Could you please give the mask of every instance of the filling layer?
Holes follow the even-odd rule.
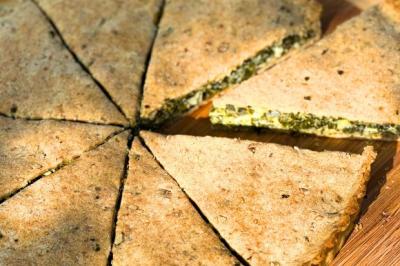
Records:
[[[315,32],[312,29],[303,35],[290,35],[286,37],[281,41],[275,43],[271,46],[260,51],[253,57],[246,60],[240,65],[233,70],[232,70],[230,74],[220,79],[209,82],[198,89],[182,97],[173,99],[166,99],[162,107],[150,114],[149,118],[144,119],[142,122],[146,124],[158,125],[172,117],[182,114],[198,106],[204,101],[215,95],[217,93],[233,85],[238,84],[256,74],[260,70],[266,68],[273,60],[282,56],[287,53],[290,49],[299,47],[315,36]]]
[[[380,124],[357,121],[352,121],[345,118],[337,117],[316,116],[312,114],[298,113],[285,113],[274,110],[270,110],[265,108],[238,107],[228,104],[221,107],[213,107],[209,115],[210,119],[213,124],[221,124],[227,126],[243,126],[275,129],[288,131],[292,131],[323,136],[350,137],[377,139],[397,139],[400,135],[400,125],[392,124]]]

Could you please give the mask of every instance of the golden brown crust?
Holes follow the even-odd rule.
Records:
[[[297,0],[293,1],[279,0],[252,0],[248,1],[238,0],[201,1],[193,0],[175,0],[167,1],[160,25],[160,29],[154,46],[145,84],[141,113],[142,118],[151,118],[150,114],[161,107],[165,100],[178,98],[198,89],[208,82],[228,75],[233,69],[258,52],[289,35],[304,33],[312,29],[318,36],[320,29],[319,19],[321,8],[315,0]]]
[[[346,236],[340,237],[353,223],[359,207],[358,200],[363,197],[369,172],[369,167],[374,157],[373,149],[368,147],[362,155],[339,152],[316,152],[268,143],[212,137],[198,137],[178,135],[172,136],[165,136],[147,132],[140,133],[153,153],[163,166],[196,203],[204,214],[230,246],[252,265],[268,265],[273,262],[282,265],[298,265],[328,262],[334,255]]]
[[[0,83],[0,113],[18,117],[43,119],[50,118],[75,120],[114,124],[127,124],[126,119],[108,99],[92,79],[73,58],[47,20],[33,2],[28,0],[5,0],[0,3]]]
[[[42,178],[0,205],[0,264],[13,266],[26,265],[106,265],[110,250],[113,219],[121,179],[123,174],[126,155],[128,131],[114,137],[107,143],[83,155],[75,161],[51,175]]]
[[[372,7],[360,15],[339,26],[334,32],[311,47],[302,52],[294,55],[288,60],[240,85],[214,101],[214,106],[223,106],[228,103],[239,107],[246,106],[260,107],[287,113],[296,113],[311,114],[321,117],[345,118],[349,120],[376,123],[387,123],[400,124],[399,102],[400,98],[400,54],[398,47],[400,40],[400,24],[388,16],[390,8],[385,4],[383,7],[377,6]],[[383,13],[382,8],[388,10]]]
[[[383,6],[387,8],[391,8],[393,12],[400,13],[400,1],[398,0],[384,0],[382,6]]]
[[[366,190],[366,186],[369,180],[370,176],[371,165],[374,161],[376,157],[376,153],[374,151],[372,146],[366,146],[362,154],[363,162],[360,169],[360,181],[359,185],[354,194],[354,196],[349,199],[347,207],[345,209],[340,222],[338,223],[341,225],[336,232],[333,232],[330,238],[326,242],[320,253],[314,259],[309,262],[305,263],[305,265],[330,265],[336,255],[345,243],[346,239],[351,233],[354,226],[354,223],[357,218],[359,211],[360,205],[365,195]]]
[[[138,99],[146,61],[155,32],[155,21],[161,6],[162,0],[128,0],[120,1],[98,0],[37,0],[38,3],[59,29],[66,42],[88,68],[96,79],[103,85],[113,99],[121,108],[131,123],[135,123],[139,103]]]
[[[113,265],[235,265],[236,260],[220,241],[209,225],[205,223],[176,183],[160,166],[153,157],[140,143],[137,138],[133,143],[130,153],[128,176],[125,183],[121,206],[119,211],[115,242],[113,249]]]
[[[16,120],[8,118],[0,117],[0,200],[6,197],[14,191],[27,185],[29,181],[43,174],[50,169],[54,168],[60,164],[66,162],[101,143],[110,135],[122,129],[111,126],[103,126],[61,121],[36,121]]]
[[[394,23],[396,23],[400,24],[400,1],[398,0],[384,0],[380,7],[383,13],[384,13],[390,18],[396,22]],[[400,27],[400,25],[397,25],[397,27]]]

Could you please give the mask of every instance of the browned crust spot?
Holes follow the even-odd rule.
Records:
[[[364,148],[362,156],[364,157],[364,161],[361,167],[361,181],[359,185],[358,189],[355,195],[350,199],[339,224],[337,231],[332,233],[325,243],[319,254],[312,260],[303,265],[329,265],[333,260],[339,251],[343,246],[347,238],[350,234],[354,226],[355,221],[358,216],[361,202],[365,195],[366,189],[366,185],[369,181],[371,164],[374,160],[376,156],[372,146],[368,146]]]

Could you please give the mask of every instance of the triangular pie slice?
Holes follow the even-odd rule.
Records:
[[[7,0],[0,3],[0,104],[0,112],[9,116],[28,118],[38,118],[42,119],[49,118],[85,121],[113,124],[127,124],[126,120],[114,105],[76,61],[62,43],[59,37],[45,17],[32,1],[26,0]]]
[[[116,1],[100,0],[37,0],[38,4],[55,24],[61,33],[67,44],[93,75],[105,88],[111,97],[134,125],[139,107],[139,97],[145,65],[155,33],[156,27],[155,23],[159,14],[162,1],[158,0],[143,1],[139,0]]]
[[[152,54],[144,88],[144,94],[141,109],[141,117],[144,123],[152,126],[157,125],[170,118],[183,113],[199,105],[205,100],[228,87],[239,83],[272,64],[280,57],[292,49],[318,38],[320,34],[320,6],[315,0],[296,0],[292,1],[280,0],[221,0],[217,1],[173,0],[166,3]]]
[[[400,2],[392,0],[381,5],[372,7],[360,15],[339,26],[334,32],[310,48],[293,56],[288,60],[240,85],[214,101],[210,115],[212,123],[230,126],[251,126],[294,131],[332,137],[347,137],[381,139],[397,139],[400,135]]]
[[[30,121],[0,117],[0,201],[22,187],[26,186],[29,182],[43,174],[49,174],[48,170],[52,170],[78,156],[84,152],[102,143],[111,135],[121,131],[121,128],[112,126],[104,126],[73,122],[57,121],[46,120],[40,121]]]
[[[106,265],[111,247],[111,239],[113,224],[113,218],[121,181],[123,176],[125,159],[127,155],[127,141],[128,131],[114,137],[107,143],[85,154],[80,158],[51,175],[42,178],[0,205],[0,260],[2,265]]]
[[[129,170],[123,193],[121,207],[119,211],[116,232],[116,237],[113,249],[113,265],[239,265],[238,261],[232,256],[209,226],[200,216],[176,183],[161,167],[150,153],[135,139],[130,154]]]
[[[343,244],[352,227],[359,210],[359,205],[365,193],[366,183],[369,178],[370,166],[375,156],[372,147],[366,147],[361,155],[327,151],[318,152],[273,144],[234,139],[211,137],[199,137],[178,135],[174,136],[166,136],[148,132],[141,132],[146,144],[167,172],[174,178],[231,247],[243,257],[251,265],[324,265],[330,262]]]

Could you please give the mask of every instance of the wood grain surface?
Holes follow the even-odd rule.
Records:
[[[229,131],[222,129],[213,128],[208,120],[208,114],[210,107],[210,102],[190,114],[166,125],[162,129],[162,133],[175,134],[188,134],[202,136],[206,135],[231,137],[283,144],[316,150],[335,150],[360,153],[365,145],[372,144],[378,153],[378,157],[373,165],[371,178],[368,188],[367,195],[363,203],[360,219],[357,224],[355,229],[334,261],[334,265],[400,265],[400,160],[399,145],[395,142],[375,142],[360,140],[345,140],[279,133],[268,131]],[[324,34],[328,34],[335,29],[337,25],[360,13],[364,9],[378,2],[377,0],[321,0],[324,10],[322,21]]]

